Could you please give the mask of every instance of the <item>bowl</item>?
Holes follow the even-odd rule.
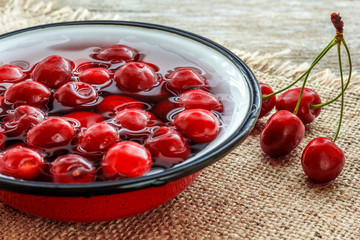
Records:
[[[260,110],[261,102],[261,94],[255,76],[242,60],[222,46],[208,39],[186,31],[164,26],[145,23],[118,21],[80,21],[50,24],[32,27],[0,35],[0,63],[5,64],[15,64],[25,67],[29,67],[28,63],[20,60],[30,58],[35,61],[39,61],[47,57],[47,49],[60,52],[66,58],[72,49],[80,49],[87,46],[103,46],[120,43],[142,48],[158,49],[178,58],[208,68],[212,75],[222,79],[214,83],[209,82],[214,93],[220,95],[224,105],[223,126],[218,137],[198,153],[182,163],[168,169],[145,175],[141,177],[83,184],[57,184],[49,182],[31,181],[26,181],[0,177],[0,201],[14,208],[29,214],[60,221],[77,222],[85,222],[104,221],[128,217],[149,210],[171,199],[180,193],[192,183],[199,175],[202,169],[219,160],[242,142],[250,132],[255,124]],[[172,69],[171,63],[166,63]]]

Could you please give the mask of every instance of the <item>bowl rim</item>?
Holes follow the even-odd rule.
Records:
[[[115,25],[135,27],[151,29],[163,31],[174,34],[194,40],[211,48],[222,54],[236,66],[241,72],[249,88],[250,106],[243,122],[228,139],[228,141],[222,143],[216,148],[212,150],[206,155],[175,168],[171,168],[159,173],[135,178],[80,184],[59,184],[48,182],[41,182],[17,180],[0,177],[0,189],[2,190],[26,194],[48,196],[85,197],[114,194],[138,190],[151,187],[162,186],[168,183],[195,173],[219,160],[241,143],[247,136],[253,128],[260,112],[261,104],[261,94],[258,83],[255,76],[248,66],[237,56],[228,49],[213,41],[199,35],[183,30],[162,25],[130,21],[94,20],[92,21],[80,21],[62,22],[40,25],[22,29],[10,32],[0,35],[0,40],[9,37],[23,33],[42,29],[78,25]]]

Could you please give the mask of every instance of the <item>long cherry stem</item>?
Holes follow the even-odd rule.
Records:
[[[293,114],[296,115],[298,111],[301,101],[304,89],[308,78],[310,73],[313,68],[320,60],[333,46],[337,44],[336,39],[335,37],[321,53],[322,54],[321,58],[317,59],[314,60],[314,61],[307,72],[304,80],[302,86],[298,100],[295,108]]]
[[[262,100],[266,100],[277,94],[282,92],[288,89],[294,85],[298,82],[311,71],[311,70],[322,58],[336,43],[335,42],[334,44],[335,40],[334,38],[324,49],[315,59],[309,69],[305,72],[296,80],[292,83],[286,87],[279,90],[270,94],[262,96]]]
[[[335,135],[333,139],[333,142],[335,142],[337,138],[340,131],[343,116],[344,104],[344,90],[345,92],[344,85],[343,74],[341,58],[341,52],[340,50],[341,42],[339,42],[337,47],[339,63],[340,76],[341,80],[341,87],[342,91],[341,100],[341,105],[340,116],[337,130]],[[350,65],[351,67],[351,64]]]

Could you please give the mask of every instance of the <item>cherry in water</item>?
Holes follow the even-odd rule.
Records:
[[[37,64],[34,69],[32,75],[34,80],[42,83],[51,88],[57,88],[70,80],[72,76],[72,67],[70,62],[64,58],[57,55],[53,55],[46,58]]]
[[[38,152],[30,148],[20,146],[16,146],[7,150],[0,155],[0,173],[9,176],[19,179],[30,180],[34,179],[40,175],[44,169],[46,164],[44,159],[42,155]]]
[[[305,127],[301,120],[295,115],[290,112],[285,110],[281,110],[272,115],[268,120],[264,128],[261,133],[260,140],[260,145],[263,151],[268,155],[274,158],[280,157],[285,155],[289,153],[300,143],[303,138],[305,134]]]
[[[179,100],[179,104],[186,109],[193,109],[198,108],[207,110],[211,111],[212,110],[220,112],[224,111],[223,110],[223,105],[221,101],[214,95],[209,92],[199,89],[195,89],[187,91],[180,95]]]
[[[151,169],[152,163],[152,158],[150,152],[146,148],[136,142],[128,141],[117,143],[110,148],[105,154],[103,159],[101,162],[101,167],[102,171],[107,178],[112,179],[116,178],[133,177],[138,177],[143,175]]]
[[[13,65],[4,65],[0,67],[0,83],[5,83],[3,82],[9,83],[13,83],[21,81],[26,77],[26,75],[20,67]]]
[[[64,118],[70,121],[70,123],[74,123],[75,120],[76,122],[76,124],[74,124],[74,127],[79,128],[88,128],[93,125],[100,122],[104,121],[104,119],[101,115],[91,112],[85,111],[82,111],[78,112],[74,112],[67,114],[63,116]]]
[[[52,162],[50,166],[50,171],[52,178],[55,183],[68,183],[73,184],[86,183],[93,182],[95,178],[96,174],[96,169],[90,161],[83,157],[79,155],[73,154],[70,154],[59,157]]]
[[[105,68],[101,68],[99,67],[97,68],[92,68],[86,69],[81,72],[79,76],[79,81],[87,83],[96,85],[103,84],[110,82],[111,75],[113,74],[111,71]]]
[[[194,88],[199,88],[205,90],[209,90],[209,86],[205,77],[195,70],[191,68],[179,68],[174,71],[168,76],[169,80],[168,85],[167,85],[170,90],[176,93],[180,93]]]
[[[72,81],[67,83],[63,85],[55,91],[54,96],[55,99],[63,105],[65,106],[74,107],[79,107],[93,102],[98,98],[98,94],[96,90],[90,85],[86,83],[82,82],[76,82]]]
[[[95,58],[106,61],[111,61],[115,63],[117,62],[121,62],[136,61],[139,57],[139,56],[138,52],[134,49],[128,46],[119,44],[120,45],[114,45],[105,47],[99,50],[95,56]]]
[[[140,101],[136,99],[129,97],[118,95],[112,95],[104,98],[98,105],[96,109],[96,112],[103,116],[105,118],[110,118],[115,116],[117,112],[118,112],[125,109],[132,108],[144,109],[144,104]]]
[[[268,115],[270,112],[274,107],[276,103],[276,95],[273,96],[267,99],[263,99],[259,116],[259,118],[261,118]],[[273,93],[273,91],[271,87],[267,84],[263,83],[259,83],[260,88],[262,95],[263,96],[268,95]]]
[[[311,122],[320,114],[321,108],[312,109],[311,107],[314,105],[321,104],[321,100],[318,94],[313,90],[308,88],[304,88],[304,89],[300,104],[298,111],[296,115],[302,120],[305,125]],[[286,110],[292,112],[294,111],[300,95],[301,88],[295,88],[286,91],[277,98],[276,105],[277,110]]]

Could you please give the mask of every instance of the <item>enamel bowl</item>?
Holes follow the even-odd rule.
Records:
[[[0,177],[0,201],[12,207],[29,214],[60,221],[79,222],[85,222],[104,221],[131,216],[151,209],[175,197],[193,182],[203,169],[223,157],[242,142],[252,129],[257,119],[261,104],[261,96],[258,84],[251,70],[234,54],[225,48],[203,37],[185,31],[164,26],[134,22],[106,21],[85,21],[50,24],[28,28],[5,34],[0,36],[0,64],[16,64],[25,67],[30,67],[21,59],[31,59],[38,62],[48,56],[47,50],[58,51],[58,54],[67,57],[71,50],[93,45],[104,46],[120,43],[129,45],[136,48],[143,47],[164,50],[168,54],[174,56],[178,64],[184,59],[188,62],[193,62],[209,70],[213,76],[218,76],[221,80],[215,84],[209,81],[212,91],[221,97],[224,105],[223,126],[218,137],[194,156],[184,162],[166,170],[152,172],[141,177],[112,181],[97,182],[86,184],[58,184],[46,182],[14,180],[10,178]],[[176,67],[167,62],[169,69]],[[146,59],[151,62],[156,60]]]

